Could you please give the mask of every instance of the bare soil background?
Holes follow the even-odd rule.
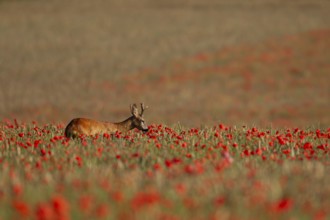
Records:
[[[320,125],[325,127],[330,125],[330,28],[330,1],[303,0],[291,2],[280,0],[231,1],[227,0],[185,1],[118,1],[86,1],[39,1],[0,1],[0,119],[15,118],[22,121],[57,122],[67,123],[72,117],[86,117],[110,121],[120,121],[128,116],[130,103],[143,101],[150,107],[146,115],[149,122],[170,124],[178,122],[188,126],[211,125],[222,123],[233,125],[294,126]]]

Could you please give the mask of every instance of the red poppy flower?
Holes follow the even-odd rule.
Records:
[[[98,206],[95,211],[95,215],[99,218],[103,218],[107,216],[109,211],[108,208],[109,207],[105,204],[102,204]]]
[[[273,204],[272,209],[275,212],[280,212],[278,213],[285,212],[286,212],[290,210],[293,206],[293,200],[289,198],[283,198],[279,200]]]
[[[29,215],[30,211],[28,206],[25,202],[18,200],[14,201],[13,201],[12,205],[15,210],[19,215],[23,217],[27,217]]]
[[[53,208],[54,211],[57,215],[62,216],[67,216],[68,214],[69,208],[69,204],[66,199],[62,196],[61,195],[57,195],[53,197],[51,201]]]
[[[134,209],[138,209],[145,206],[149,206],[154,204],[160,201],[160,195],[156,192],[138,192],[133,198],[131,202],[132,206]]]
[[[49,204],[45,203],[39,203],[36,207],[36,219],[39,220],[49,220],[54,218],[54,213],[52,208]]]

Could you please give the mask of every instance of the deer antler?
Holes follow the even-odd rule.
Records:
[[[141,104],[141,112],[140,116],[143,116],[144,110],[148,108],[149,107],[144,105],[146,104],[142,103]]]
[[[137,116],[138,114],[138,112],[137,105],[135,104],[132,105],[131,103],[130,107],[132,115]]]

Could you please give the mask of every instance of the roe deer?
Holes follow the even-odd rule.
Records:
[[[136,104],[130,105],[130,108],[132,116],[121,122],[116,123],[106,122],[102,122],[90,119],[80,118],[73,119],[65,128],[65,136],[69,138],[74,138],[80,135],[85,135],[90,136],[98,134],[109,133],[114,133],[117,131],[126,132],[132,129],[136,128],[144,132],[148,132],[148,127],[145,123],[143,116],[142,118],[144,112],[147,107],[141,102],[141,111],[140,115]]]

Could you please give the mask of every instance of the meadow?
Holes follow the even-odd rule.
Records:
[[[35,123],[26,124],[15,121],[6,121],[1,125],[0,146],[0,219],[319,219],[328,219],[330,203],[329,172],[329,149],[330,129],[309,128],[305,129],[296,128],[290,129],[260,129],[256,127],[232,127],[221,124],[211,127],[185,128],[178,124],[171,127],[160,124],[150,125],[147,134],[134,129],[128,133],[102,134],[92,137],[81,136],[75,140],[68,139],[63,136],[64,124],[55,124],[39,125]]]
[[[238,219],[329,219],[330,195],[330,150],[330,89],[330,2],[326,0],[283,1],[279,0],[180,0],[111,0],[58,0],[54,1],[26,0],[0,0],[0,220],[17,219],[63,220],[68,219]],[[141,102],[149,106],[145,116],[150,130],[146,133],[134,130],[127,133],[101,134],[94,137],[80,137],[73,141],[63,136],[65,126],[72,118],[83,117],[116,122],[126,118],[131,104]]]

